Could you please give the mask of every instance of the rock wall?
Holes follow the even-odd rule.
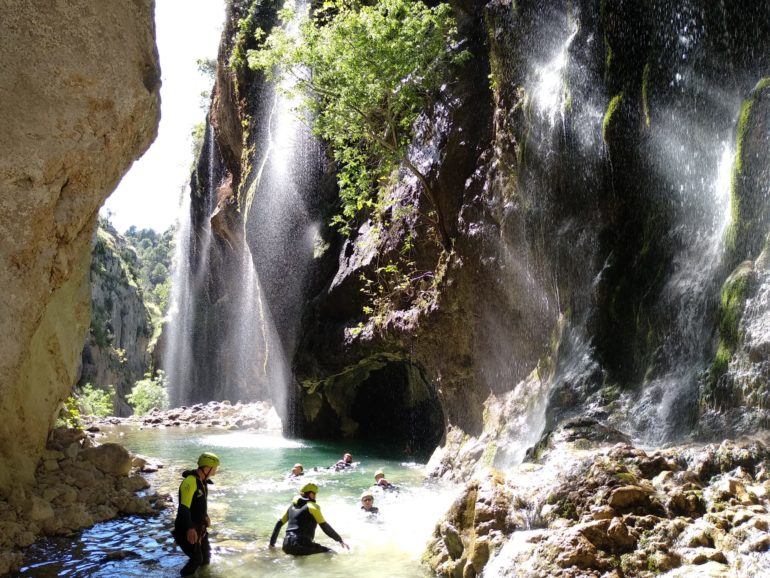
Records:
[[[132,414],[132,409],[125,399],[136,381],[142,379],[151,366],[152,352],[149,348],[153,332],[152,320],[139,285],[136,269],[136,253],[112,227],[104,228],[100,225],[97,229],[92,252],[93,258],[90,269],[91,303],[91,324],[83,351],[79,385],[89,383],[101,389],[114,385],[116,396],[113,415],[126,416]]]
[[[354,414],[360,392],[374,392],[392,382],[406,392],[418,385],[434,400],[427,421],[439,439],[450,431],[487,445],[468,448],[468,457],[509,460],[523,451],[505,445],[533,443],[541,430],[583,412],[634,435],[673,440],[695,432],[709,435],[728,423],[722,391],[737,405],[754,404],[757,416],[734,431],[751,431],[764,422],[766,372],[757,355],[743,357],[759,378],[716,387],[739,343],[729,335],[739,331],[734,315],[744,308],[729,308],[730,324],[720,322],[720,288],[739,261],[757,259],[767,232],[764,197],[767,90],[768,18],[746,20],[738,7],[663,0],[642,6],[632,3],[453,0],[462,43],[473,57],[456,71],[418,121],[409,160],[419,166],[435,190],[454,245],[446,255],[417,217],[392,218],[390,226],[377,232],[364,219],[346,240],[325,226],[317,232],[324,250],[313,264],[293,368],[291,434],[359,437],[366,431]],[[276,4],[270,0],[233,2],[223,40],[210,120],[218,147],[214,175],[198,170],[199,191],[212,190],[210,178],[230,177],[231,210],[249,215],[245,234],[257,264],[268,257],[297,268],[297,260],[265,253],[254,226],[266,208],[248,194],[263,157],[269,87],[245,65],[246,52],[255,46],[252,30],[274,26]],[[409,236],[414,270],[387,310],[372,311],[372,286],[388,286],[381,267],[396,261]],[[388,194],[394,215],[409,205],[430,213],[420,187],[404,172]],[[732,151],[739,158],[733,169],[731,224],[722,235],[723,202],[717,168]],[[290,291],[272,291],[267,279],[267,304],[279,310]],[[333,209],[333,195],[320,201],[319,216]],[[404,404],[382,404],[395,417]],[[698,420],[715,416],[712,425],[698,428]],[[221,277],[211,295],[225,294]],[[725,331],[731,345],[721,348]]]
[[[0,251],[0,283],[4,296],[0,304],[3,334],[0,338],[0,461],[14,466],[0,470],[0,487],[6,492],[12,484],[30,482],[60,401],[65,399],[77,377],[78,358],[89,321],[89,286],[90,244],[99,207],[130,165],[153,141],[158,125],[160,72],[154,40],[153,1],[119,2],[11,0],[4,2],[0,30],[0,117],[4,128],[0,136],[0,230],[3,236]]]
[[[590,2],[453,2],[464,44],[474,55],[420,120],[412,154],[439,192],[454,239],[454,249],[431,296],[416,282],[411,296],[382,319],[361,313],[367,302],[365,283],[401,244],[407,229],[415,238],[414,261],[436,265],[436,250],[420,236],[425,232],[402,221],[373,239],[365,224],[341,247],[336,271],[316,297],[295,369],[305,399],[319,398],[297,409],[309,431],[351,431],[350,416],[314,408],[347,407],[338,401],[341,382],[382,355],[420,367],[440,399],[445,423],[477,437],[484,429],[484,401],[513,391],[535,372],[547,391],[547,427],[584,412],[652,442],[719,430],[718,425],[698,430],[696,424],[704,413],[705,373],[713,361],[724,371],[737,343],[719,353],[717,343],[725,330],[739,334],[736,318],[726,325],[719,320],[719,288],[739,261],[757,258],[766,237],[766,94],[767,18],[746,19],[732,6],[662,0],[649,4]],[[727,193],[717,169],[732,152],[737,155],[733,170],[730,226],[722,233]],[[748,420],[735,431],[750,432],[763,421],[764,376],[749,385],[757,394],[733,395],[756,405],[759,419]],[[393,190],[393,206],[421,203],[420,191],[405,177]],[[755,376],[767,375],[761,360],[754,354]],[[728,424],[724,414],[713,423]]]

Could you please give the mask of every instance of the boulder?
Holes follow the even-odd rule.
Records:
[[[106,474],[117,476],[126,476],[130,472],[132,465],[132,459],[131,455],[123,446],[113,443],[106,443],[100,446],[86,449],[81,452],[82,457],[90,462],[94,465],[101,471]]]

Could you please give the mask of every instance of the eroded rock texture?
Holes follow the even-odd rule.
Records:
[[[0,461],[14,466],[0,470],[0,486],[5,491],[12,482],[30,482],[56,410],[76,379],[77,362],[89,320],[89,286],[90,243],[99,207],[131,164],[154,140],[158,124],[160,72],[154,40],[153,1],[118,2],[11,0],[3,3],[0,37],[0,117],[3,127],[0,137],[0,287],[4,288],[0,309],[3,330],[0,339]]]

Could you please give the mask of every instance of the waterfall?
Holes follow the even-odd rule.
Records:
[[[553,305],[541,309],[544,319],[554,319],[554,309],[564,316],[559,346],[549,384],[521,388],[532,400],[531,414],[514,444],[528,443],[534,430],[550,427],[567,417],[581,413],[598,417],[650,444],[682,436],[697,414],[700,379],[709,362],[709,348],[723,270],[724,235],[729,221],[729,193],[734,137],[740,103],[737,91],[715,86],[702,70],[705,33],[693,14],[673,16],[665,33],[676,40],[665,45],[668,68],[656,70],[658,84],[670,83],[665,98],[652,99],[645,83],[640,121],[630,121],[626,131],[639,131],[631,161],[617,163],[606,142],[604,124],[609,101],[621,88],[610,88],[606,69],[595,65],[605,52],[595,31],[599,15],[573,5],[565,14],[556,6],[530,8],[533,21],[523,28],[524,103],[529,111],[517,177],[519,202],[526,206],[527,221],[514,224],[528,229],[526,246],[515,234],[504,240],[506,261],[531,262],[532,290]],[[648,281],[655,300],[641,304],[648,296],[621,283],[648,283],[634,277],[632,262],[645,247],[629,245],[624,221],[608,222],[622,203],[648,213],[629,216],[644,224],[659,217],[654,211],[662,211],[670,221],[652,243],[664,248],[659,268],[660,282]],[[622,325],[639,321],[630,310],[606,313],[613,300],[596,301],[600,290],[614,295],[622,289],[620,307],[643,307],[649,335],[636,328],[649,347],[646,375],[631,383],[611,373],[619,367],[605,367],[605,359],[630,367],[635,360],[612,358],[614,344],[600,339],[615,339],[616,333],[634,335]],[[643,186],[624,176],[639,169],[647,180]],[[617,323],[596,339],[596,323]],[[607,396],[621,399],[607,410]],[[617,347],[627,357],[634,346]]]
[[[295,352],[303,305],[308,297],[309,279],[324,219],[318,214],[324,200],[320,183],[325,168],[320,147],[296,113],[297,103],[286,95],[287,85],[264,88],[268,96],[256,103],[254,111],[255,158],[251,170],[243,174],[238,193],[240,203],[228,203],[224,164],[210,123],[190,192],[181,206],[178,243],[173,276],[172,304],[163,363],[168,375],[174,405],[217,399],[244,400],[270,399],[281,416],[285,416],[290,384],[289,361]],[[299,20],[307,11],[307,5],[298,3],[297,18],[289,26],[289,32],[297,33]]]
[[[297,112],[298,102],[286,93],[292,86],[292,78],[285,78],[278,87],[272,87],[272,95],[264,100],[256,115],[266,120],[261,141],[261,157],[252,172],[244,177],[243,187],[246,191],[245,229],[262,289],[263,307],[271,314],[275,335],[273,350],[280,350],[284,359],[292,359],[297,347],[299,330],[304,304],[309,297],[310,274],[315,260],[323,251],[319,239],[325,217],[320,214],[324,201],[323,185],[324,159],[319,145],[310,133],[310,129]],[[297,34],[301,19],[307,16],[308,6],[305,1],[296,2],[296,16],[287,26],[288,34]],[[288,392],[290,376],[285,367],[282,374],[283,391]]]
[[[200,219],[200,226],[196,229],[194,221],[195,215],[191,204],[192,190],[188,182],[182,194],[177,221],[176,247],[172,265],[172,280],[170,306],[168,314],[169,320],[164,335],[165,348],[162,365],[168,379],[169,399],[173,408],[190,401],[187,384],[192,382],[195,369],[194,349],[193,345],[196,335],[196,314],[208,275],[211,240],[211,228],[208,218]],[[212,175],[214,168],[214,148],[213,129],[208,125],[203,147],[206,154],[208,175]],[[201,211],[204,215],[210,215],[213,209],[213,200],[215,196],[210,191],[204,197],[204,205]]]
[[[671,322],[664,337],[659,364],[660,372],[645,383],[638,399],[632,404],[629,414],[632,430],[647,443],[657,444],[682,434],[693,426],[689,421],[697,410],[700,374],[708,367],[707,344],[711,338],[709,329],[722,275],[721,267],[725,232],[729,223],[729,202],[730,176],[734,155],[731,144],[726,140],[714,142],[713,137],[699,142],[704,150],[694,150],[693,145],[685,146],[684,139],[676,144],[677,150],[672,150],[669,142],[664,141],[667,158],[676,160],[666,166],[679,168],[671,177],[688,216],[679,226],[685,242],[674,258],[674,269],[664,288],[660,308],[669,315]]]

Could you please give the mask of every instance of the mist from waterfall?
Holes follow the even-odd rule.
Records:
[[[691,425],[686,417],[696,415],[701,377],[707,367],[719,286],[723,279],[724,236],[729,222],[730,178],[734,155],[733,144],[740,101],[739,95],[713,85],[697,71],[702,29],[685,17],[670,19],[676,41],[671,58],[675,64],[670,81],[680,92],[673,104],[655,103],[646,111],[643,153],[649,157],[649,169],[660,190],[649,191],[671,209],[672,223],[661,242],[672,249],[671,261],[652,314],[662,322],[655,337],[659,345],[641,387],[620,383],[622,409],[610,416],[603,410],[601,388],[607,385],[587,325],[594,306],[596,286],[603,273],[596,271],[600,232],[606,225],[594,211],[597,192],[608,186],[607,173],[615,170],[603,139],[603,120],[611,95],[606,94],[602,71],[589,66],[597,40],[585,13],[562,14],[555,8],[538,10],[538,26],[527,32],[541,41],[527,54],[527,85],[525,106],[537,114],[529,114],[526,146],[519,178],[531,216],[529,249],[520,242],[503,239],[503,271],[510,271],[510,263],[551,262],[546,273],[531,265],[531,288],[565,315],[553,375],[545,382],[519,382],[505,401],[529,408],[528,415],[510,441],[516,447],[506,454],[524,456],[517,446],[532,445],[545,428],[580,410],[565,399],[583,400],[588,415],[610,417],[613,425],[651,444],[680,437]],[[487,366],[500,366],[505,354],[496,353],[506,341],[501,339],[487,354]],[[569,297],[563,302],[559,294],[563,279],[568,279]],[[540,238],[537,229],[556,231],[553,238]],[[498,336],[496,319],[490,315],[489,331]],[[513,297],[524,293],[507,280]],[[498,371],[494,378],[505,383],[505,376]],[[508,363],[517,364],[516,355],[509,355]]]
[[[319,182],[323,173],[323,160],[320,148],[297,110],[299,102],[286,93],[292,86],[292,79],[288,77],[272,89],[272,95],[264,99],[259,115],[266,122],[260,148],[262,152],[254,171],[245,177],[246,203],[246,234],[262,289],[262,307],[272,314],[275,339],[269,339],[274,353],[279,351],[284,359],[291,359],[297,347],[298,331],[308,290],[309,275],[318,243],[321,220],[317,208],[322,199]],[[296,2],[294,20],[286,25],[289,34],[297,34],[301,19],[307,16],[307,2]],[[283,373],[284,393],[290,388],[290,373],[285,365]]]
[[[669,20],[676,43],[671,47],[675,62],[668,83],[682,94],[677,101],[649,117],[652,170],[659,176],[676,216],[668,241],[676,248],[670,273],[662,292],[658,310],[669,319],[657,356],[655,369],[643,385],[641,394],[629,408],[629,420],[633,433],[648,443],[656,444],[680,437],[690,430],[697,415],[702,375],[708,366],[712,324],[720,287],[725,275],[722,270],[725,235],[730,219],[730,190],[734,156],[733,145],[741,102],[740,96],[724,87],[716,86],[699,71],[699,59],[707,38],[696,14],[683,10]]]
[[[686,147],[681,140],[677,145],[678,150],[671,150],[671,140],[664,137],[666,167],[680,170],[671,176],[680,195],[679,201],[686,209],[687,220],[679,226],[685,242],[674,258],[674,269],[663,290],[660,308],[670,314],[670,323],[661,348],[660,372],[645,383],[638,400],[630,406],[629,420],[635,434],[648,443],[657,444],[679,436],[692,426],[687,417],[695,415],[699,401],[699,380],[708,363],[708,344],[711,337],[709,329],[720,283],[725,231],[729,222],[729,192],[734,153],[728,140],[709,140],[693,141],[704,150],[695,150],[691,143]]]
[[[169,400],[172,407],[177,407],[189,401],[187,384],[191,383],[195,369],[195,361],[193,345],[196,334],[196,313],[205,285],[208,273],[211,242],[211,227],[208,219],[203,220],[198,231],[194,228],[191,202],[192,190],[188,182],[182,195],[177,220],[177,230],[175,252],[172,264],[172,279],[170,304],[168,314],[169,320],[164,334],[165,348],[162,365],[168,381]],[[213,131],[209,125],[204,143],[206,147],[208,170],[213,171]],[[203,214],[211,215],[213,204],[213,196],[207,195],[204,200]]]
[[[250,401],[270,399],[280,412],[285,404],[285,362],[279,343],[269,312],[262,299],[262,291],[249,248],[237,223],[230,236],[220,237],[214,234],[212,223],[222,209],[217,203],[222,172],[213,127],[208,124],[201,156],[194,178],[195,188],[187,187],[180,206],[177,243],[172,272],[172,296],[162,358],[162,366],[167,375],[171,405],[178,406],[210,400]]]
[[[509,312],[532,311],[537,313],[525,322],[525,342],[546,347],[560,333],[562,344],[554,368],[540,367],[514,385],[511,381],[511,368],[521,362],[510,348],[510,343],[523,340],[521,333],[504,338],[498,328],[510,324],[510,319],[501,318],[498,312],[489,312],[483,324],[492,337],[485,341],[486,353],[482,355],[483,373],[491,390],[497,392],[506,385],[510,391],[501,398],[507,417],[507,443],[498,450],[494,465],[503,469],[520,463],[548,426],[548,405],[553,390],[560,382],[579,383],[584,375],[592,377],[597,366],[581,326],[572,326],[563,313],[571,304],[559,301],[560,276],[582,276],[586,293],[590,290],[590,278],[586,276],[596,248],[595,234],[582,215],[566,216],[560,228],[566,241],[557,241],[555,250],[547,248],[553,241],[534,233],[535,243],[524,243],[520,231],[525,226],[531,227],[530,232],[554,226],[549,223],[506,222],[500,240],[500,284],[508,289],[506,308]],[[527,149],[519,184],[537,215],[550,213],[549,205],[565,185],[557,159],[569,139],[580,157],[598,159],[601,155],[602,94],[593,88],[601,84],[573,55],[585,50],[594,39],[579,35],[579,23],[563,14],[548,11],[544,26],[532,33],[543,40],[527,60],[527,106],[536,113],[529,116]],[[578,199],[597,187],[599,166],[596,160],[590,160],[572,176],[573,195]],[[542,266],[549,251],[554,254],[551,268]],[[572,103],[568,86],[582,100]],[[577,301],[588,301],[588,296],[577,296]],[[517,207],[510,206],[512,215]]]

